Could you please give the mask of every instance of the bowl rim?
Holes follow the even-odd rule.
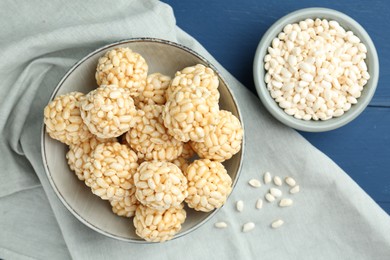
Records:
[[[256,51],[253,64],[253,75],[257,93],[267,110],[278,120],[286,125],[301,131],[314,132],[321,132],[333,130],[346,125],[360,115],[368,105],[372,98],[377,87],[379,76],[379,61],[377,52],[374,44],[368,33],[359,23],[349,16],[339,11],[330,8],[314,7],[297,10],[286,15],[275,21],[271,27],[266,31],[258,45]],[[368,69],[370,72],[370,78],[364,87],[365,93],[364,98],[360,98],[353,111],[348,111],[340,117],[331,119],[324,121],[315,121],[311,120],[307,121],[295,118],[285,113],[271,96],[264,81],[265,72],[263,59],[269,46],[278,33],[281,32],[285,25],[289,23],[294,23],[309,18],[317,18],[321,18],[333,19],[337,21],[344,27],[343,23],[348,24],[350,30],[354,32],[367,47],[367,57],[370,57]]]
[[[236,185],[240,176],[243,163],[245,148],[245,129],[241,111],[239,107],[235,96],[226,81],[222,76],[218,69],[214,65],[201,55],[188,47],[181,44],[163,39],[148,37],[135,37],[137,38],[124,39],[107,44],[92,51],[76,62],[62,77],[54,89],[48,102],[52,101],[55,97],[63,84],[69,76],[72,73],[83,63],[91,57],[96,54],[107,49],[123,44],[137,42],[154,42],[168,45],[185,51],[193,55],[209,67],[212,68],[219,78],[225,85],[227,90],[231,97],[234,105],[244,133],[241,146],[239,162],[236,177],[233,181],[232,186],[232,191]],[[153,244],[153,242],[146,241],[141,238],[137,239],[130,239],[126,237],[116,235],[101,229],[85,219],[69,204],[61,193],[54,181],[51,174],[46,157],[45,141],[46,131],[44,122],[42,119],[41,128],[41,156],[45,172],[51,186],[57,196],[61,202],[67,209],[74,216],[82,223],[97,232],[111,238],[130,243],[143,244]],[[224,205],[223,206],[214,210],[203,220],[187,230],[177,234],[170,240],[168,242],[186,235],[197,229],[210,220]],[[231,196],[232,192],[231,191],[227,199]]]

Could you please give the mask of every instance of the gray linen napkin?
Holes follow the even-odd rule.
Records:
[[[151,0],[127,1],[25,1],[0,1],[0,132],[1,167],[0,174],[0,259],[115,259],[119,258],[134,259],[311,259],[390,259],[390,217],[336,165],[294,131],[276,122],[265,110],[260,101],[218,64],[202,46],[175,25],[175,19],[171,8],[163,3]],[[41,160],[40,145],[40,133],[43,109],[59,79],[75,62],[94,49],[108,43],[122,39],[142,36],[156,37],[178,42],[196,50],[216,65],[233,90],[243,115],[246,132],[246,142],[244,163],[240,180],[226,205],[212,220],[185,237],[160,244],[131,244],[110,239],[86,227],[68,212],[55,195],[47,180]],[[276,204],[265,204],[262,210],[256,210],[254,206],[257,199],[264,195],[266,188],[250,189],[247,183],[250,178],[260,178],[265,170],[281,176],[293,176],[301,185],[301,192],[293,196],[295,206],[281,210]],[[242,224],[252,220],[257,226],[251,233],[241,233]],[[270,229],[270,223],[279,217],[286,222],[279,230]],[[241,214],[235,211],[234,202],[240,199],[245,201],[245,209]],[[225,221],[230,226],[226,229],[218,230],[212,226],[217,221]]]

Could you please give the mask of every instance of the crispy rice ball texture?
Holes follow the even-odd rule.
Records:
[[[176,159],[182,152],[184,144],[168,134],[168,130],[165,128],[162,116],[162,111],[163,107],[158,105],[147,105],[142,110],[138,110],[138,113],[135,126],[126,134],[126,140],[132,149],[137,152],[138,157],[147,161],[155,160],[158,161],[170,161]]]
[[[181,224],[185,222],[186,216],[186,212],[183,208],[183,203],[176,208],[170,208],[164,211],[160,211],[147,207],[143,205],[138,206],[133,220],[134,225],[136,229],[136,234],[147,241],[152,242],[163,242],[172,239],[181,229]]]
[[[243,135],[243,130],[240,122],[230,111],[220,110],[219,113],[220,120],[214,131],[209,134],[205,138],[203,143],[196,142],[192,142],[191,144],[196,153],[200,156],[199,157],[213,160],[222,162],[231,158],[235,154],[240,151]]]
[[[90,171],[90,178],[85,180],[86,185],[89,186],[94,194],[100,197],[104,200],[117,200],[119,201],[123,198],[130,195],[130,189],[134,186],[132,178],[138,167],[139,166],[137,162],[138,159],[136,153],[130,149],[127,145],[122,145],[117,142],[111,143],[103,143],[98,145],[91,154],[89,162],[84,165]]]
[[[211,96],[210,92],[204,88],[200,88],[192,85],[187,87],[183,87],[175,91],[169,98],[163,109],[163,118],[165,127],[168,129],[168,133],[177,139],[183,142],[187,142],[190,140],[197,142],[203,142],[206,135],[213,131],[219,120],[218,113],[219,109],[218,100]]]
[[[225,202],[232,189],[232,181],[225,168],[220,162],[212,161],[208,159],[195,160],[195,161],[189,165],[186,171],[186,175],[188,182],[188,196],[185,201],[186,201],[189,207],[199,211],[208,212],[221,207]]]
[[[176,72],[175,76],[166,92],[167,98],[174,93],[173,92],[179,88],[193,85],[199,87],[205,88],[210,91],[211,95],[218,99],[220,95],[218,91],[219,81],[218,77],[212,69],[201,64],[197,64],[197,65],[184,68],[183,70]]]
[[[171,81],[171,77],[164,75],[160,73],[154,73],[147,76],[145,89],[142,91],[138,97],[134,98],[135,105],[139,108],[143,108],[146,105],[164,105],[166,102],[166,91]]]
[[[165,210],[171,207],[179,207],[180,205],[188,195],[187,188],[187,180],[179,168],[175,164],[168,162],[144,162],[139,167],[137,171],[134,175],[134,181],[136,188],[136,198],[144,205],[157,210]]]
[[[110,205],[111,203],[113,213],[114,213],[119,216],[126,217],[133,217],[137,208],[140,204],[135,195],[136,188],[134,185],[133,187],[129,189],[128,195],[119,199],[120,200],[110,200]]]
[[[109,142],[115,142],[117,138],[103,139],[92,136],[90,139],[78,144],[72,144],[69,146],[69,150],[66,155],[67,161],[68,159],[68,164],[71,170],[74,171],[79,180],[84,181],[90,177],[90,173],[89,170],[84,170],[85,164],[89,161],[91,152],[95,149],[97,145],[102,143]]]
[[[148,66],[144,58],[139,54],[128,48],[118,48],[108,51],[105,55],[99,59],[95,75],[98,85],[110,85],[112,84],[117,85],[122,88],[127,88],[130,92],[131,96],[138,96],[145,88],[148,69]]]
[[[83,121],[80,115],[80,101],[84,98],[84,94],[79,92],[72,92],[64,95],[58,96],[45,107],[44,112],[44,122],[46,126],[46,130],[50,136],[50,137],[68,145],[75,144],[88,140],[92,135]]]
[[[104,86],[104,85],[88,93],[82,101],[80,110],[84,123],[87,125],[90,132],[100,138],[108,138],[117,137],[126,132],[135,124],[133,119],[137,112],[133,100],[130,96],[129,92],[125,89],[112,85]]]

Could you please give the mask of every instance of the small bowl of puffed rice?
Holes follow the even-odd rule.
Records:
[[[227,84],[213,65],[194,51],[182,45],[164,40],[151,38],[138,38],[113,43],[96,50],[86,56],[74,65],[59,82],[43,112],[44,116],[41,147],[44,166],[51,185],[64,206],[81,222],[92,229],[109,237],[128,242],[141,243],[163,242],[184,236],[207,222],[226,202],[238,179],[243,159],[244,134],[243,123],[237,103]]]
[[[341,127],[355,119],[367,106],[375,93],[379,76],[379,62],[375,47],[370,37],[363,27],[350,17],[340,12],[325,8],[306,8],[291,13],[283,17],[273,24],[261,39],[255,54],[253,70],[255,84],[258,95],[266,108],[275,118],[284,124],[298,130],[313,132],[329,131]]]

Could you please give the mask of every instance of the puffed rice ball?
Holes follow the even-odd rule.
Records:
[[[164,105],[166,102],[166,91],[171,81],[171,77],[164,75],[160,73],[153,73],[147,77],[145,89],[142,91],[138,97],[134,98],[135,105],[139,108],[142,108],[146,105]]]
[[[117,214],[119,216],[127,217],[131,217],[135,215],[135,212],[137,208],[140,204],[135,195],[135,193],[136,189],[134,185],[133,187],[129,189],[129,193],[127,196],[123,197],[118,200],[110,200],[110,205],[111,203],[113,213]]]
[[[195,152],[191,146],[191,142],[186,142],[188,143],[184,143],[183,148],[183,150],[180,156],[181,157],[185,159],[189,159],[193,157],[195,154]]]
[[[136,153],[130,149],[127,145],[122,145],[116,141],[112,143],[103,143],[98,145],[91,154],[89,162],[83,167],[88,168],[91,174],[89,178],[85,180],[86,185],[89,186],[94,194],[100,197],[104,200],[121,200],[122,198],[130,195],[130,189],[134,186],[132,178],[138,167],[139,166],[137,162],[138,159]]]
[[[79,92],[72,92],[64,95],[58,96],[45,107],[44,112],[44,122],[46,126],[46,130],[50,136],[50,137],[68,145],[75,144],[88,140],[92,135],[80,116],[80,101],[84,98],[84,94]]]
[[[243,130],[241,126],[240,121],[230,111],[220,110],[219,113],[220,120],[215,130],[206,136],[203,143],[196,142],[192,142],[191,144],[196,153],[200,156],[199,157],[213,160],[222,162],[231,158],[235,154],[240,151],[243,134]]]
[[[82,101],[80,111],[84,122],[88,127],[91,133],[95,134],[98,138],[106,138],[117,137],[126,132],[135,124],[133,118],[137,112],[133,100],[126,89],[120,88],[114,85],[104,86],[104,85],[88,93]]]
[[[147,161],[155,160],[160,161],[170,161],[176,159],[182,152],[184,144],[168,134],[168,130],[165,128],[162,116],[162,111],[163,107],[158,105],[146,105],[139,112],[136,119],[137,123],[126,135],[126,140],[132,149],[137,152],[138,157]]]
[[[177,139],[183,142],[187,142],[190,140],[197,142],[203,142],[205,137],[214,129],[219,120],[218,115],[219,108],[218,101],[212,97],[210,93],[207,89],[194,86],[189,86],[180,88],[171,95],[164,107],[163,114],[164,125],[168,129],[168,133]]]
[[[185,174],[185,172],[189,165],[189,163],[187,159],[181,156],[175,159],[176,160],[171,161],[172,163],[179,167],[179,169],[183,172],[181,173]]]
[[[68,159],[68,164],[71,170],[74,171],[79,180],[83,181],[90,177],[90,173],[88,169],[85,171],[84,166],[88,161],[90,157],[90,153],[95,149],[98,144],[106,142],[115,142],[117,138],[103,139],[95,137],[91,137],[91,138],[81,143],[77,144],[72,144],[69,146],[69,150],[66,155],[67,161]]]
[[[136,188],[136,197],[142,204],[157,210],[164,210],[173,207],[178,207],[184,200],[187,196],[187,180],[179,168],[175,164],[168,162],[144,162],[139,167],[137,171],[134,175],[134,181]]]
[[[136,234],[147,241],[152,242],[163,242],[172,239],[181,229],[181,224],[185,222],[186,216],[186,212],[183,208],[183,203],[176,208],[170,208],[164,211],[158,211],[154,209],[141,205],[138,206],[133,220],[134,225],[136,229]]]
[[[95,75],[98,85],[108,85],[112,84],[117,85],[120,87],[129,89],[131,96],[138,96],[143,91],[146,84],[147,73],[148,71],[148,66],[144,58],[139,54],[128,48],[116,48],[116,49],[108,51],[104,56],[99,59]]]
[[[185,200],[190,208],[193,208],[198,211],[208,212],[216,208],[220,208],[225,202],[232,189],[232,181],[225,168],[220,162],[211,161],[207,159],[194,160],[196,161],[189,165],[186,171],[186,175],[188,182],[188,196]]]
[[[197,65],[184,68],[183,70],[176,72],[175,76],[172,81],[167,91],[167,97],[173,94],[173,92],[179,88],[193,85],[199,87],[203,87],[210,91],[213,97],[214,97],[218,100],[220,95],[218,91],[219,81],[218,77],[212,69],[201,64],[197,64]]]

